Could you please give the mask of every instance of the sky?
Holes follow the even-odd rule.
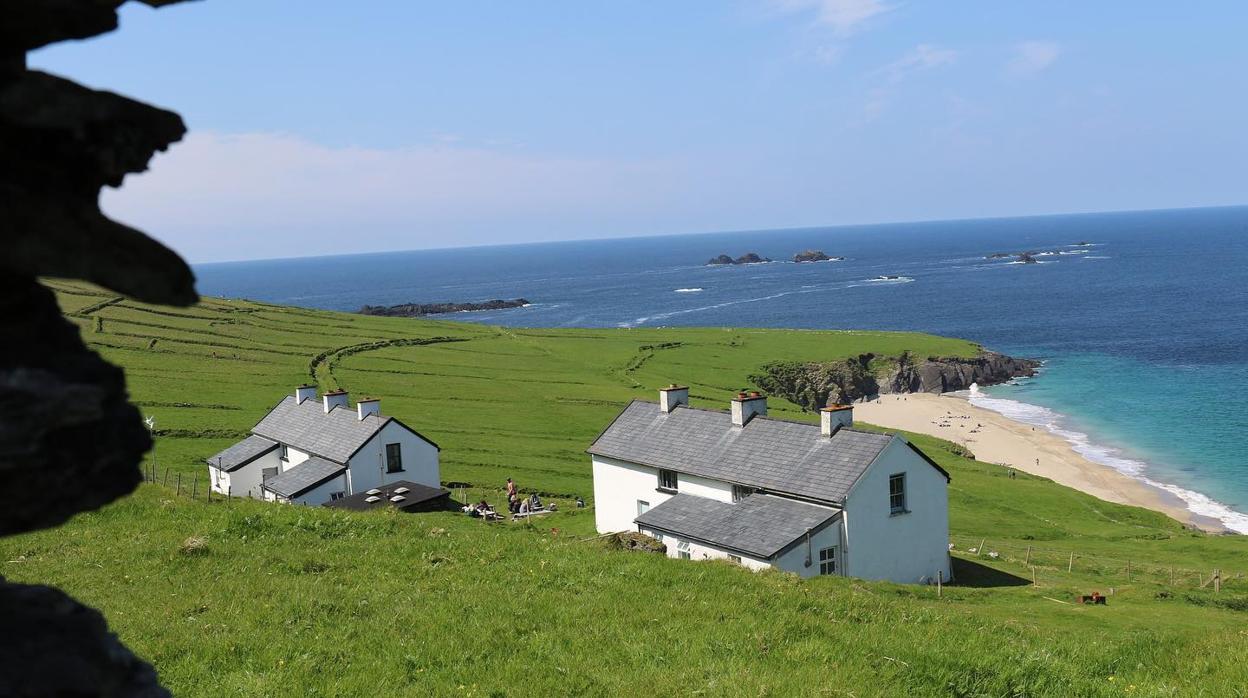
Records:
[[[56,44],[30,55],[30,66],[178,111],[191,129],[187,137],[100,199],[106,213],[153,235],[195,262],[286,257],[538,241],[1076,212],[1245,204],[1248,169],[1248,41],[1248,2],[831,0],[637,0],[295,2],[291,0],[205,0],[155,10],[134,2],[123,7],[120,31],[82,42]]]

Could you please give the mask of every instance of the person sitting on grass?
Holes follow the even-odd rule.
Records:
[[[533,493],[528,500],[530,512],[542,509],[542,503],[539,497],[536,493]]]

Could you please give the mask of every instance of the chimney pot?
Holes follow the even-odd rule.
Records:
[[[337,407],[346,407],[348,404],[348,392],[339,390],[326,393],[323,397],[324,410],[327,414]]]
[[[380,400],[376,398],[362,398],[357,403],[357,409],[358,419],[362,420],[371,415],[380,415]]]
[[[662,412],[666,413],[670,413],[677,407],[681,405],[689,406],[689,388],[674,384],[670,384],[668,388],[660,389],[660,407]]]
[[[821,436],[830,437],[841,428],[851,428],[853,424],[853,406],[836,404],[823,408],[820,413]]]
[[[752,395],[748,395],[744,392],[740,392],[731,402],[731,409],[732,423],[736,426],[744,427],[754,416],[767,416],[767,399],[755,390]]]

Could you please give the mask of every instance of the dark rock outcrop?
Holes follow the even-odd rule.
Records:
[[[753,264],[771,262],[770,258],[763,257],[753,252],[749,252],[734,259],[728,255],[722,254],[709,260],[705,265],[732,265]]]
[[[58,696],[96,696],[114,698],[159,698],[171,694],[158,684],[155,669],[129,651],[109,629],[101,613],[79,603],[60,591],[46,587],[14,584],[0,580],[0,625],[6,638],[4,652],[0,652],[0,695],[13,697]]]
[[[974,358],[947,358],[931,357],[920,361],[908,354],[897,357],[879,357],[872,354],[864,354],[851,359],[829,362],[778,362],[763,366],[760,373],[748,377],[752,383],[769,393],[781,396],[809,410],[815,410],[830,404],[844,404],[888,393],[938,393],[968,389],[973,382],[982,385],[998,384],[1014,378],[1034,375],[1041,362],[1029,359],[1018,359],[993,352],[984,351]]]
[[[843,261],[845,257],[837,257],[829,256],[821,250],[806,250],[793,256],[794,263],[829,261]]]
[[[0,536],[59,525],[78,512],[93,510],[133,491],[140,480],[139,461],[151,442],[138,410],[128,403],[123,373],[84,346],[77,328],[63,318],[53,295],[36,278],[54,276],[86,280],[143,301],[186,306],[198,300],[190,267],[172,251],[139,231],[106,218],[97,206],[101,186],[119,186],[126,174],[144,170],[152,155],[183,136],[185,129],[179,115],[107,92],[89,89],[62,78],[26,68],[25,52],[55,41],[86,38],[116,28],[118,0],[45,0],[0,4],[0,218],[4,227],[4,252],[0,257],[0,384],[0,488],[7,502],[0,510]],[[6,639],[0,657],[0,696],[165,696],[152,668],[135,657],[108,632],[103,617],[54,589],[0,583],[0,638]],[[154,7],[178,0],[143,0]]]
[[[10,535],[59,525],[80,511],[95,509],[133,491],[141,479],[137,465],[152,443],[137,408],[128,403],[123,373],[83,345],[78,329],[63,318],[51,291],[29,279],[0,276],[0,322],[11,341],[0,342],[0,489],[7,497],[0,518],[0,535]]]
[[[449,313],[507,309],[527,306],[531,303],[525,298],[509,300],[494,299],[482,302],[417,304],[412,303],[389,306],[379,306],[365,305],[357,312],[367,315],[403,317],[419,317],[428,315]]]

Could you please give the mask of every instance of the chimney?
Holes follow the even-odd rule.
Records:
[[[852,405],[833,404],[820,410],[821,434],[825,437],[830,437],[838,430],[843,427],[848,428],[853,426],[853,409]]]
[[[348,404],[348,392],[341,390],[326,393],[323,397],[324,409],[326,413],[330,413],[335,407],[346,407]]]
[[[732,399],[731,404],[732,423],[736,426],[744,427],[754,416],[766,416],[767,412],[766,398],[756,391],[747,392],[740,392]]]
[[[360,421],[371,415],[380,415],[380,400],[376,398],[362,398],[357,403],[357,407],[358,417]]]
[[[297,404],[301,404],[305,401],[316,397],[317,389],[315,385],[304,385],[296,388],[294,396]]]
[[[675,384],[671,384],[667,387],[659,390],[660,400],[660,408],[663,413],[670,413],[677,407],[681,405],[689,406],[689,388],[684,386],[679,386]]]

